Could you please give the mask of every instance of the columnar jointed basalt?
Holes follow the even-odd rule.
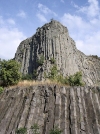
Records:
[[[38,124],[39,128],[40,134],[50,134],[50,130],[54,128],[56,126],[62,130],[62,134],[100,134],[100,88],[98,87],[67,87],[63,87],[52,85],[37,85],[39,86],[23,87],[19,87],[11,89],[6,89],[0,96],[0,134],[14,134],[17,129],[23,128],[27,128],[27,134],[33,134],[31,128],[34,124]]]
[[[31,74],[35,71],[33,70],[37,70],[38,74],[38,79],[40,80],[44,78],[44,72],[46,72],[48,74],[49,71],[52,66],[50,59],[51,61],[51,58],[55,59],[57,67],[59,71],[59,73],[63,74],[63,76],[68,76],[73,74],[77,72],[78,71],[82,71],[83,76],[83,80],[84,80],[86,84],[91,85],[100,83],[100,58],[92,56],[87,56],[81,52],[76,48],[74,40],[70,37],[68,33],[68,29],[60,23],[54,20],[51,20],[51,22],[46,24],[40,28],[37,29],[36,34],[35,33],[32,37],[25,40],[21,42],[19,46],[15,55],[15,60],[16,60],[21,63],[21,72],[24,74]],[[44,56],[44,61],[43,65],[39,66],[37,62],[37,60],[41,58],[41,56]]]

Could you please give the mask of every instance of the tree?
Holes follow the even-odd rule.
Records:
[[[7,60],[2,60],[0,63],[0,77],[1,85],[6,86],[13,85],[18,83],[21,77],[21,75],[19,71],[20,66],[19,63],[18,64],[15,60],[11,60],[5,61]]]

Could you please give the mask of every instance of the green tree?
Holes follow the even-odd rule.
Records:
[[[56,127],[55,128],[50,130],[50,134],[61,134],[62,132],[62,130],[60,128]]]
[[[41,134],[39,132],[39,128],[38,124],[35,123],[32,127],[31,125],[31,128],[33,132],[33,134]]]
[[[21,75],[19,71],[20,65],[14,60],[7,60],[9,61],[4,60],[0,62],[0,79],[1,83],[0,81],[1,85],[6,86],[13,85],[18,83],[21,77]]]
[[[27,134],[27,129],[25,128],[20,128],[16,130],[16,134]]]

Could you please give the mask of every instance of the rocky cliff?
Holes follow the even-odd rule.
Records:
[[[100,88],[98,87],[68,87],[53,85],[37,85],[39,86],[22,87],[18,87],[10,89],[6,89],[0,96],[0,134],[15,134],[15,130],[18,128],[25,127],[27,128],[27,134],[32,134],[30,129],[33,124],[36,123],[38,124],[40,132],[40,134],[49,134],[50,129],[55,128],[53,127],[58,126],[63,131],[62,134],[100,134]]]
[[[21,63],[21,72],[24,74],[32,74],[37,71],[38,76],[38,80],[40,80],[44,79],[44,71],[47,75],[49,73],[50,69],[53,65],[51,63],[51,59],[54,59],[56,63],[57,67],[58,70],[60,74],[63,74],[63,76],[67,76],[72,75],[77,72],[80,71],[81,71],[83,75],[83,79],[86,84],[91,85],[98,85],[96,84],[100,83],[100,58],[99,58],[96,56],[87,56],[78,50],[77,49],[74,40],[70,37],[68,33],[68,29],[60,23],[54,20],[51,20],[51,22],[46,24],[40,28],[37,29],[36,34],[35,33],[32,37],[25,40],[21,42],[19,46],[15,55],[15,60],[16,60]],[[41,59],[41,57],[45,57],[44,58],[43,64],[39,65],[37,61]]]

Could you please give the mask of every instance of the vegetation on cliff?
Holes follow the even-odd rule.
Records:
[[[32,127],[31,125],[31,130],[32,134],[40,134],[40,132],[38,124],[35,123]],[[62,130],[60,128],[56,127],[52,129],[51,129],[49,133],[50,134],[61,134],[62,132]],[[27,134],[27,129],[25,128],[20,128],[16,130],[16,134]]]
[[[16,84],[20,81],[21,75],[19,71],[20,66],[15,60],[11,60],[5,61],[7,60],[4,60],[0,61],[0,84],[3,86],[7,86]]]
[[[59,71],[58,73],[57,67],[55,64],[50,70],[50,72],[48,76],[46,77],[50,79],[50,80],[54,80],[63,84],[69,85],[72,86],[83,86],[84,84],[84,82],[82,80],[82,72],[81,71],[77,72],[73,75],[68,76],[70,77],[65,76],[67,77],[63,77],[63,75],[61,74],[58,75]]]
[[[11,60],[5,61],[7,60],[3,60],[1,61],[0,62],[0,85],[3,86],[6,86],[15,85],[21,80],[30,80],[28,81],[36,80],[38,76],[37,71],[38,70],[34,70],[33,74],[27,74],[25,75],[21,74],[19,70],[20,70],[20,66],[15,60]],[[53,63],[51,64],[53,64],[47,76],[46,72],[44,75],[45,79],[49,79],[51,81],[55,81],[56,83],[60,83],[65,85],[76,86],[74,85],[78,86],[82,86],[84,85],[82,81],[82,72],[76,72],[74,75],[63,77],[62,73],[61,75],[57,68],[57,64],[56,66],[55,61],[52,57],[50,61]],[[42,55],[38,61],[38,64],[41,65],[44,63],[44,58]],[[3,88],[1,86],[1,89],[0,89],[1,92],[1,94],[3,90],[1,90]]]

